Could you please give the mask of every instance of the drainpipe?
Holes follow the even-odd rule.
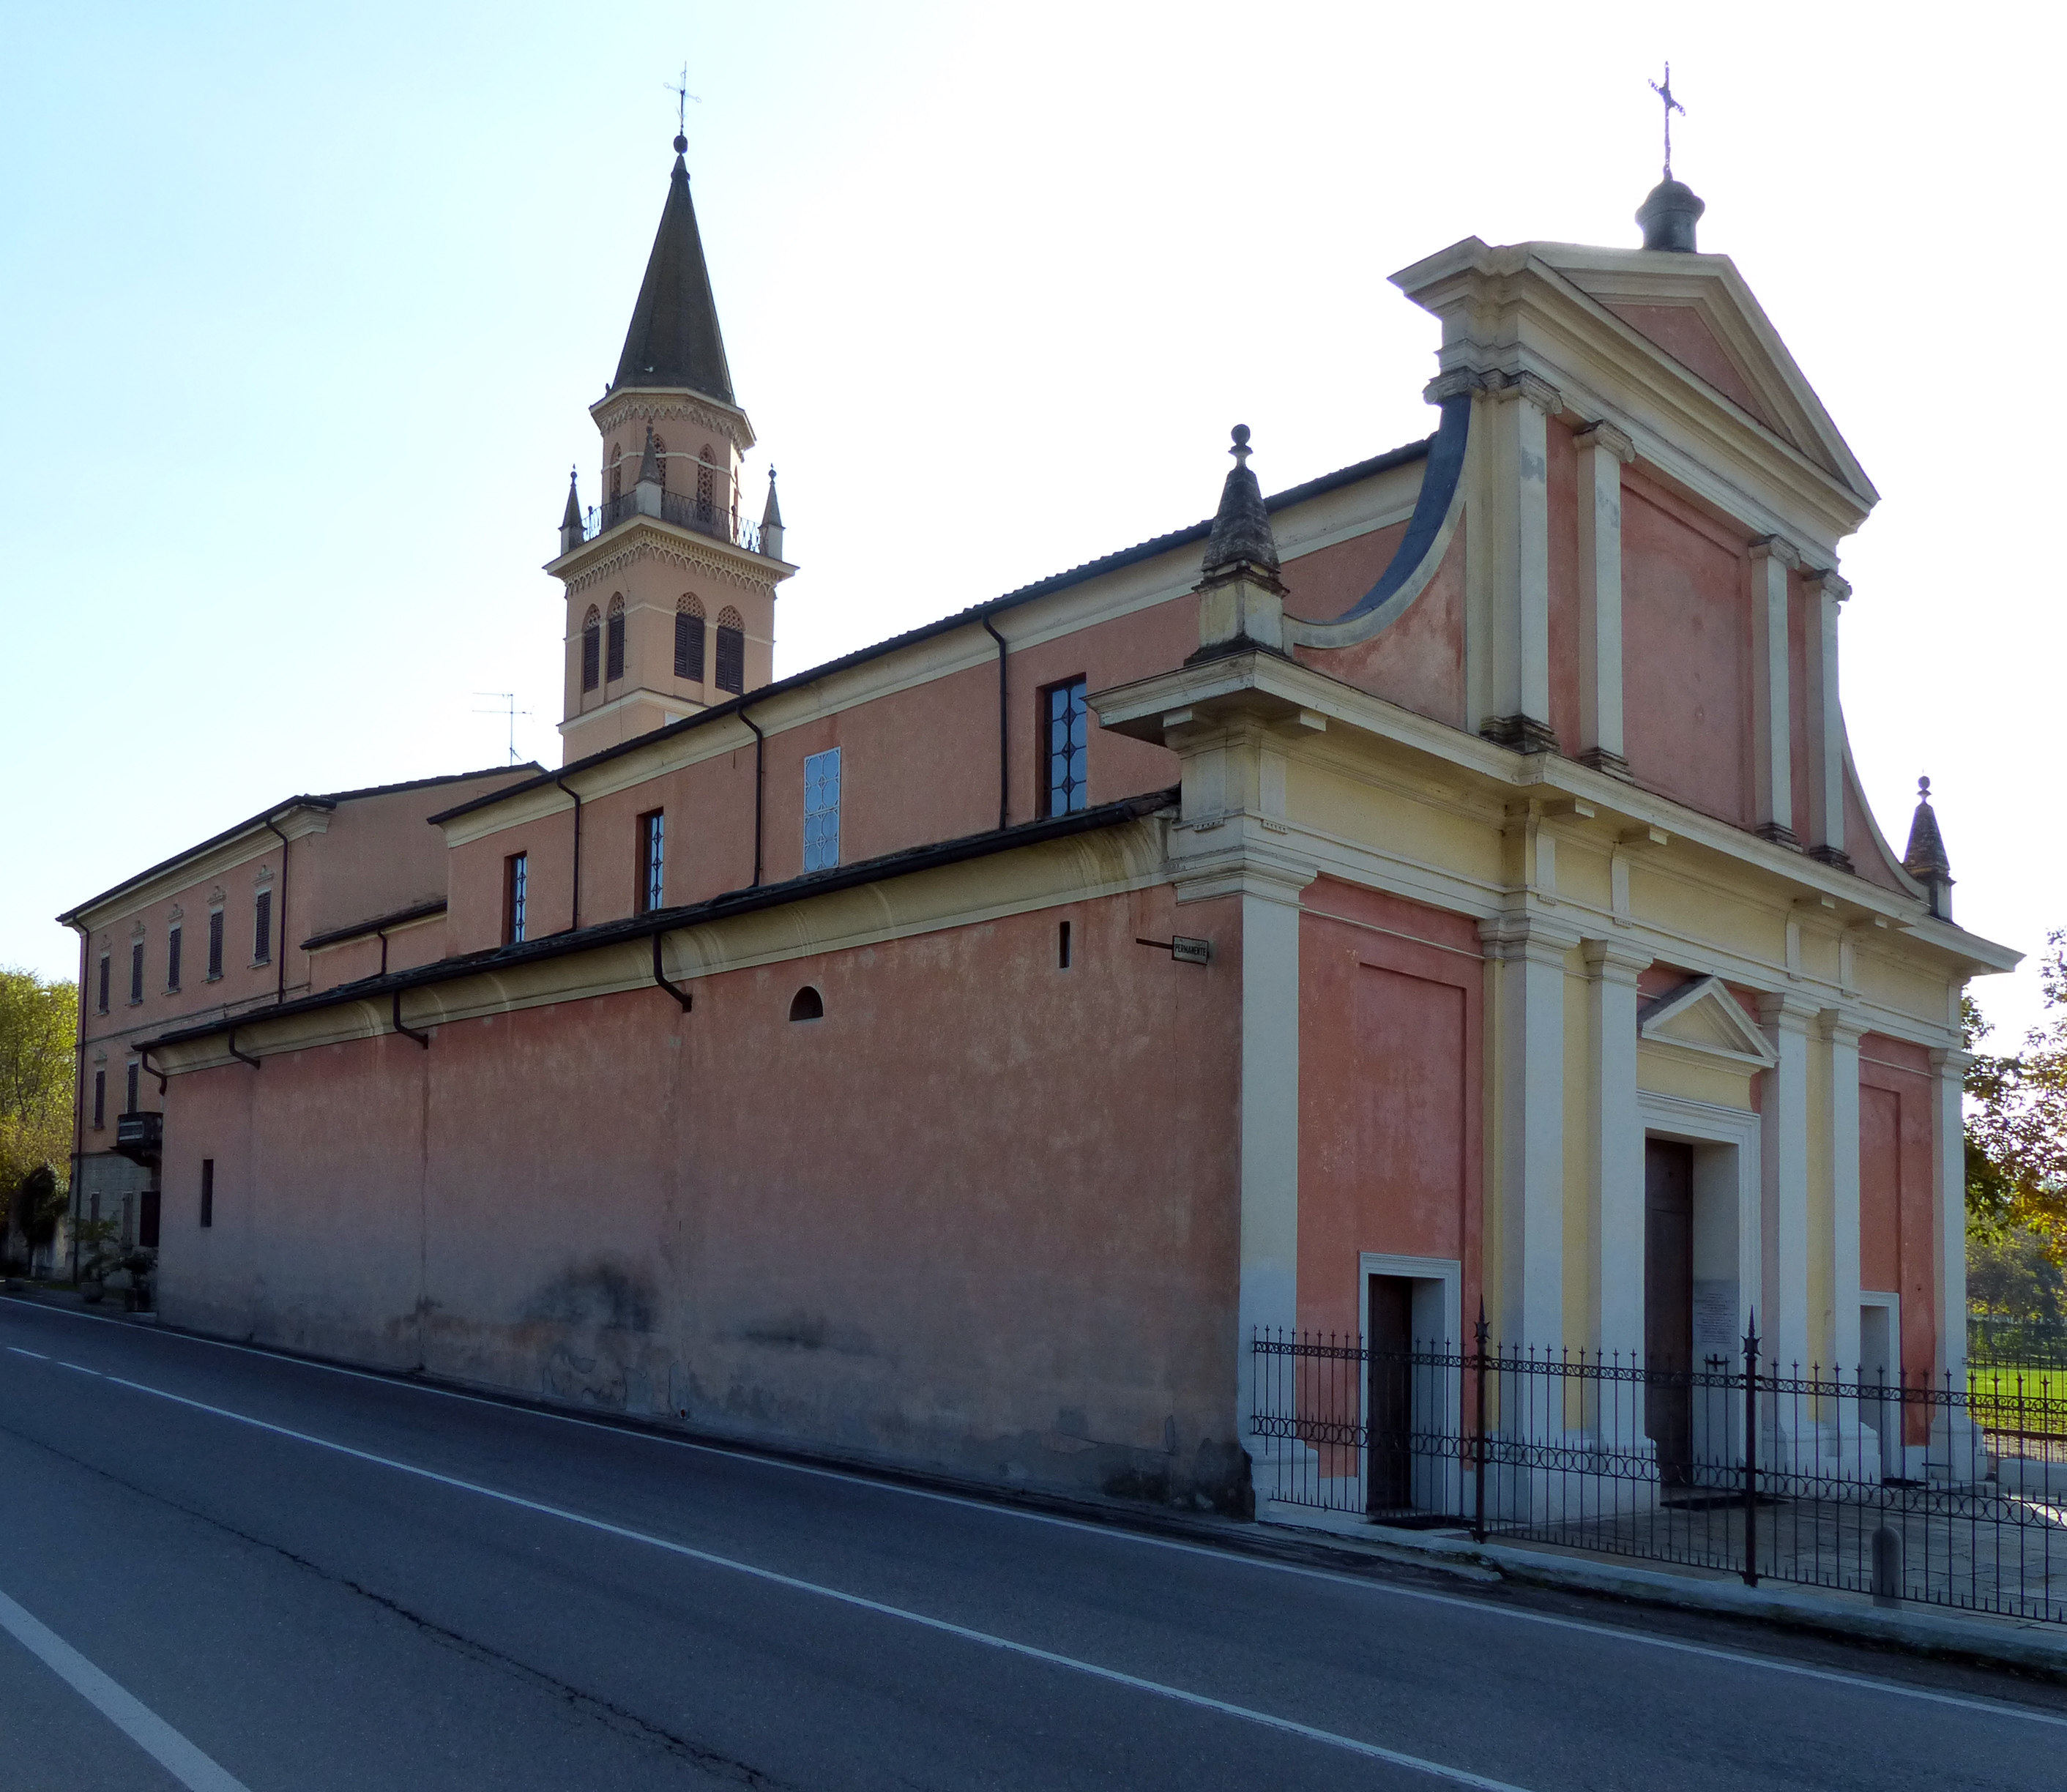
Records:
[[[578,793],[565,784],[563,777],[555,775],[554,782],[572,800],[574,833],[573,851],[573,894],[570,931],[578,931],[579,922],[579,878],[582,838],[581,820],[582,800]]]
[[[235,1044],[235,1027],[229,1028],[226,1038],[226,1047],[231,1056],[256,1070],[262,1068],[262,1060],[238,1050]]]
[[[999,752],[999,803],[998,828],[1002,831],[1008,825],[1009,774],[1009,725],[1006,642],[987,616],[982,624],[997,644]]]
[[[692,1007],[691,994],[668,979],[664,974],[662,956],[662,930],[656,929],[652,935],[652,975],[654,982],[677,1001],[684,1013],[690,1012]]]
[[[161,1098],[165,1095],[167,1086],[167,1077],[164,1072],[150,1064],[148,1060],[149,1048],[140,1044],[136,1048],[141,1070],[156,1078],[158,1084],[158,1092]]]
[[[756,741],[753,866],[752,886],[760,886],[762,878],[763,857],[762,845],[765,735],[741,706],[737,713],[740,718],[755,733]]]
[[[392,991],[392,1017],[394,1032],[413,1039],[423,1049],[428,1050],[431,1041],[429,1034],[404,1026],[401,1016],[401,991],[398,988]]]
[[[278,829],[270,814],[265,818],[265,825],[280,839],[282,847],[279,884],[280,898],[278,914],[274,918],[277,931],[276,955],[278,975],[276,1003],[284,1004],[285,977],[290,935],[288,930],[288,837]]]

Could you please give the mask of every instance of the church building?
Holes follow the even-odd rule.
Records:
[[[1965,1345],[1960,994],[2017,957],[1957,924],[1948,860],[1927,796],[1898,853],[1862,798],[1840,705],[1841,551],[1878,494],[1729,257],[1696,249],[1699,200],[1669,176],[1643,205],[1640,248],[1459,241],[1393,277],[1436,326],[1432,434],[1268,497],[1256,476],[1273,446],[1236,427],[1215,515],[788,678],[772,673],[786,537],[771,476],[755,512],[742,467],[756,440],[728,365],[679,139],[657,237],[547,570],[565,590],[564,764],[290,801],[83,905],[79,1177],[152,1211],[164,1319],[194,1330],[854,1459],[1013,1485],[1249,1509],[1297,1465],[1252,1429],[1251,1339],[1270,1328],[1459,1341],[1483,1308],[1496,1340],[1686,1361],[1732,1351],[1755,1312],[1769,1361],[1957,1373]],[[1882,1440],[1893,1473],[1955,1446],[1920,1434]]]

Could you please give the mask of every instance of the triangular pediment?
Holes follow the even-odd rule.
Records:
[[[1878,497],[1829,415],[1729,257],[1718,255],[1611,249],[1548,243],[1527,245],[1531,254],[1593,300],[1650,349],[1663,355],[1838,480],[1870,506]]]
[[[1735,999],[1719,977],[1702,977],[1644,1005],[1639,1015],[1639,1035],[1643,1040],[1760,1068],[1770,1068],[1777,1063],[1777,1056],[1754,1020]]]

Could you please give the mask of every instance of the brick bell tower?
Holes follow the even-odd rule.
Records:
[[[614,379],[591,412],[602,439],[601,501],[585,513],[572,475],[560,530],[560,552],[545,570],[563,582],[566,597],[563,763],[611,746],[771,682],[775,586],[797,570],[782,559],[782,527],[771,470],[760,525],[745,515],[741,489],[743,457],[755,441],[752,427],[735,399],[690,194],[684,136],[677,136],[668,196]]]

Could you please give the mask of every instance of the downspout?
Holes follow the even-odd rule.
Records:
[[[999,755],[999,801],[998,827],[1001,831],[1008,825],[1009,770],[1009,724],[1006,642],[986,616],[982,624],[997,644]]]
[[[392,1019],[394,1032],[413,1039],[423,1049],[428,1050],[431,1041],[429,1034],[404,1026],[401,1016],[401,991],[398,988],[392,991]]]
[[[656,929],[652,936],[652,975],[654,982],[677,1001],[684,1013],[690,1012],[692,1006],[692,995],[667,979],[664,975],[662,955],[662,930]]]
[[[232,1056],[258,1070],[262,1068],[261,1060],[238,1050],[235,1044],[236,1028],[231,1027],[228,1031],[226,1037],[226,1048]]]
[[[387,933],[384,927],[375,929],[380,944],[380,960],[379,975],[384,976],[388,971],[388,946]]]
[[[761,884],[763,862],[763,813],[765,735],[748,714],[743,703],[737,713],[741,720],[754,732],[756,741],[753,863],[752,887],[757,887]]]
[[[582,800],[578,793],[565,784],[563,777],[555,774],[554,781],[573,801],[573,894],[570,931],[578,931],[579,924],[579,880],[582,835],[581,823]]]
[[[274,918],[277,931],[277,966],[278,974],[276,1003],[284,1004],[285,980],[290,935],[288,929],[288,837],[278,829],[270,814],[265,818],[265,825],[281,840],[282,849],[279,882],[280,895],[279,914]]]
[[[144,1072],[155,1077],[158,1084],[158,1092],[161,1098],[164,1096],[167,1088],[167,1076],[163,1071],[150,1065],[148,1060],[149,1047],[139,1044],[136,1048],[140,1067]]]

